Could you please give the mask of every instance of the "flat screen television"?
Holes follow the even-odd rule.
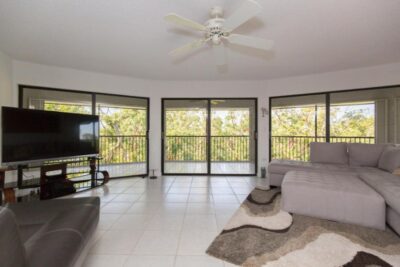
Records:
[[[64,158],[78,156],[87,156],[99,154],[99,116],[37,110],[6,107],[2,107],[2,160],[4,164],[9,165],[27,163],[44,160]]]

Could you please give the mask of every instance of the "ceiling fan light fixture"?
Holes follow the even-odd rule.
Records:
[[[212,41],[213,45],[220,45],[222,41],[221,42],[221,37],[217,35],[215,35],[212,37]]]
[[[250,48],[265,50],[271,50],[273,46],[273,42],[269,40],[237,34],[231,34],[235,29],[249,20],[262,11],[262,7],[254,0],[244,0],[241,5],[229,18],[225,19],[223,17],[224,11],[222,7],[218,6],[211,8],[210,13],[211,18],[203,25],[186,18],[180,16],[173,13],[167,15],[165,18],[168,22],[174,23],[178,25],[190,28],[194,30],[204,32],[204,37],[201,39],[174,50],[170,54],[174,56],[178,56],[190,52],[191,50],[199,48],[210,41],[214,51],[215,60],[217,65],[221,65],[226,64],[224,48],[225,50],[225,44],[222,39],[230,43]]]
[[[213,18],[222,18],[224,14],[223,8],[220,6],[213,6],[215,7],[211,8],[210,13],[210,17]]]

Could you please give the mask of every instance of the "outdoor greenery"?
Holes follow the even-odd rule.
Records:
[[[331,136],[344,137],[375,137],[375,106],[373,102],[368,104],[342,105],[332,105],[330,113],[331,113]]]
[[[167,161],[207,161],[207,113],[206,109],[189,109],[167,109],[165,113],[165,120],[166,142],[165,153]],[[211,143],[210,145],[212,161],[250,161],[249,143],[250,137],[249,135],[250,131],[249,109],[216,109],[211,111]]]
[[[71,113],[88,114],[92,114],[91,105],[87,105],[81,104],[83,105],[55,102],[45,101],[44,106],[44,110],[50,111],[67,112]]]
[[[113,163],[145,162],[147,157],[146,152],[147,141],[146,134],[147,129],[146,116],[146,109],[130,108],[122,108],[114,107],[98,106],[97,111],[100,118],[100,148],[101,152],[100,154],[103,158],[103,162],[108,164]]]
[[[318,106],[284,107],[272,109],[272,158],[280,159],[309,160],[309,144],[312,142],[326,142],[325,134],[326,108],[322,105]],[[374,103],[353,103],[342,105],[332,105],[330,108],[330,121],[331,119],[330,130],[331,142],[348,142],[369,143],[374,142],[375,130],[375,126]]]
[[[104,164],[142,162],[146,162],[146,147],[147,143],[146,136],[146,131],[147,127],[146,120],[146,110],[141,108],[112,107],[108,106],[98,105],[96,109],[97,113],[100,117],[100,155]],[[71,104],[56,102],[46,102],[44,106],[44,110],[54,111],[76,113],[87,114],[91,114],[91,105],[85,105]]]
[[[174,109],[168,110],[165,112],[166,126],[166,136],[206,136],[207,130],[207,113],[206,109]],[[232,136],[249,135],[249,129],[250,125],[249,116],[249,109],[232,109],[226,110],[212,110],[211,115],[211,136]]]
[[[99,105],[96,109],[100,119],[100,153],[105,164],[118,163],[145,162],[146,156],[147,137],[146,109]],[[277,107],[272,109],[272,158],[309,160],[309,143],[316,141],[325,142],[325,124],[326,110],[324,105],[294,107]],[[182,108],[180,109],[166,109],[165,114],[165,160],[170,161],[207,161],[207,110],[199,108]],[[211,141],[210,145],[212,161],[250,161],[250,147],[251,131],[250,114],[248,109],[214,109],[211,113]],[[343,105],[332,105],[330,111],[331,124],[330,128],[331,142],[374,142],[375,123],[374,114],[374,103],[356,103]],[[91,114],[91,106],[56,102],[46,102],[44,106],[46,110],[87,114]]]
[[[272,136],[293,136],[314,137],[317,132],[317,136],[325,136],[325,106],[304,106],[302,107],[274,108],[272,110]],[[317,120],[317,124],[315,123]]]

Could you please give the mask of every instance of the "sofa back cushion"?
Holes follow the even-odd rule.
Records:
[[[16,222],[14,214],[7,208],[3,207],[0,207],[0,266],[21,267],[26,266],[26,256],[25,249],[20,237],[18,226]]]
[[[379,160],[384,150],[387,145],[383,144],[348,144],[349,162],[350,166],[374,167],[378,167]]]
[[[396,169],[400,168],[400,147],[396,147],[390,146],[392,147],[386,147],[381,156],[379,160],[378,168],[387,171],[391,173],[394,173]]]
[[[343,164],[348,164],[349,162],[347,150],[347,143],[324,143],[314,142],[310,144],[310,161],[314,163],[320,163]]]

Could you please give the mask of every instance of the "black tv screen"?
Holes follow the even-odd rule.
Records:
[[[2,107],[2,161],[7,164],[69,157],[78,156],[94,155],[99,153],[99,117],[92,115],[85,115],[79,114],[15,108],[7,107]]]

